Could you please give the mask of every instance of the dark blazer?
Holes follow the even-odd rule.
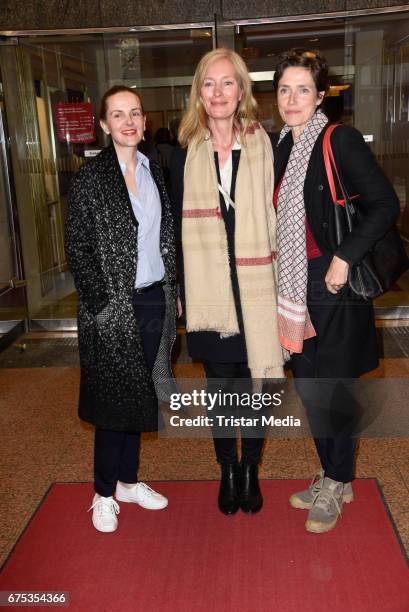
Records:
[[[360,194],[358,205],[366,212],[363,220],[338,248],[336,241],[332,200],[323,160],[322,145],[326,126],[315,143],[308,166],[304,186],[304,197],[307,219],[315,240],[324,256],[330,261],[334,254],[351,264],[360,260],[376,241],[384,235],[396,220],[399,214],[399,202],[391,184],[382,171],[359,131],[349,126],[338,127],[331,136],[331,142],[336,162],[349,196]],[[341,293],[332,324],[324,337],[318,338],[318,376],[356,377],[376,367],[378,363],[376,339],[372,304],[353,295],[346,287]],[[276,182],[283,176],[293,143],[291,131],[279,144],[273,140],[275,159],[275,176]]]
[[[160,169],[154,162],[150,162],[151,172],[159,191],[162,205],[160,244],[167,280],[165,287],[167,310],[159,353],[152,374],[147,366],[133,308],[132,297],[137,265],[137,242],[138,226],[115,150],[112,144],[80,169],[72,181],[66,224],[66,254],[79,296],[78,317],[78,331],[81,371],[79,410],[80,417],[102,429],[118,431],[152,431],[158,428],[157,392],[164,399],[165,390],[158,387],[159,378],[171,380],[170,355],[175,336],[175,254],[173,224],[169,201]]]
[[[186,335],[189,354],[193,359],[207,362],[228,363],[247,363],[247,355],[244,334],[239,290],[235,260],[234,238],[235,224],[235,215],[233,207],[226,208],[224,197],[220,194],[220,207],[225,225],[228,246],[231,282],[240,332],[236,335],[222,340],[219,333],[210,331],[198,332],[190,332]],[[182,218],[184,183],[184,168],[186,160],[187,150],[179,148],[174,151],[171,160],[170,174],[171,184],[171,201],[177,240],[181,241]],[[240,157],[240,150],[232,150],[232,179],[230,196],[234,202],[235,196],[235,187]],[[182,303],[184,300],[183,250],[179,259],[179,275]],[[217,175],[220,182],[220,176],[217,153],[215,153],[215,162]]]

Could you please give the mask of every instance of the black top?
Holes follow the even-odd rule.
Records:
[[[227,209],[223,196],[219,194],[221,211],[226,229],[232,287],[240,333],[237,335],[222,339],[219,333],[208,331],[187,333],[187,340],[189,355],[194,359],[207,362],[228,363],[247,363],[247,354],[244,335],[240,296],[235,259],[234,233],[235,229],[235,212],[232,206]],[[184,167],[187,153],[187,149],[175,149],[171,161],[170,173],[171,179],[171,198],[177,241],[181,242],[182,213],[183,205],[184,177]],[[240,158],[240,150],[232,150],[232,178],[230,196],[234,202],[235,196],[235,187]],[[179,278],[182,302],[185,310],[183,263],[183,250],[179,259]],[[218,179],[220,183],[220,173],[217,153],[215,153],[215,164]]]
[[[331,142],[337,166],[349,195],[360,195],[356,202],[364,214],[363,220],[344,240],[341,245],[337,245],[332,197],[327,178],[323,156],[323,139],[329,123],[319,135],[313,147],[307,169],[304,185],[304,200],[307,219],[313,236],[322,254],[330,261],[334,254],[351,264],[359,261],[395,222],[399,213],[399,202],[392,186],[377,163],[375,158],[359,131],[349,126],[341,126],[332,133]],[[337,377],[354,378],[377,367],[378,363],[376,337],[372,304],[353,294],[347,289],[341,292],[329,326],[317,338],[317,376],[327,378]],[[276,181],[284,174],[293,143],[291,130],[274,149],[274,164]]]
[[[360,223],[344,240],[341,246],[337,246],[333,208],[333,204],[326,174],[322,151],[324,134],[331,124],[327,124],[318,137],[312,151],[304,183],[304,198],[307,219],[314,238],[321,252],[331,256],[335,254],[352,265],[361,260],[377,241],[384,236],[396,220],[399,213],[399,202],[394,190],[359,131],[354,128],[343,125],[334,130],[331,136],[331,143],[337,166],[349,195],[360,195],[356,203],[363,211],[364,217]],[[276,181],[283,176],[293,144],[291,130],[274,150],[274,167]]]

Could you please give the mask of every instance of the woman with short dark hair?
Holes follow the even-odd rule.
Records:
[[[349,195],[360,194],[359,204],[365,213],[360,223],[338,246],[334,223],[333,203],[323,160],[323,138],[329,126],[328,119],[320,108],[328,86],[328,64],[318,52],[296,49],[282,55],[275,71],[274,84],[279,112],[285,123],[275,150],[275,202],[277,210],[279,340],[287,353],[299,393],[305,405],[322,468],[309,488],[290,497],[292,507],[310,509],[305,529],[315,533],[327,532],[335,526],[344,502],[352,502],[352,484],[356,439],[353,435],[358,416],[358,407],[353,395],[352,380],[377,367],[378,357],[372,304],[351,293],[347,283],[349,267],[360,260],[394,223],[399,213],[399,203],[393,189],[359,132],[352,127],[342,126],[332,131],[331,142],[337,166]]]

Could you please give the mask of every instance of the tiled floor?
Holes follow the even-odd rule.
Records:
[[[77,366],[47,367],[6,367],[0,368],[0,422],[2,433],[2,443],[0,473],[0,561],[4,560],[50,485],[55,481],[91,481],[92,475],[93,428],[80,422],[77,417],[79,370]],[[409,436],[390,439],[361,439],[357,462],[357,477],[377,477],[404,544],[409,553]],[[217,479],[219,471],[214,457],[212,440],[167,439],[155,434],[145,434],[142,446],[140,480]],[[318,466],[313,441],[307,438],[271,439],[266,444],[261,472],[261,478],[310,478]],[[396,357],[383,360],[372,376],[409,378],[409,359]],[[178,377],[204,377],[201,365],[189,363],[183,353],[174,369]]]
[[[376,299],[373,304],[378,307],[389,308],[396,308],[404,305],[409,306],[409,271],[407,271],[389,291]],[[407,246],[407,252],[409,252],[409,246]]]

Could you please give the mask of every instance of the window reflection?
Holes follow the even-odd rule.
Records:
[[[364,17],[242,26],[235,39],[235,48],[245,58],[254,81],[254,91],[260,107],[261,120],[267,131],[279,132],[283,124],[277,110],[272,85],[272,72],[280,53],[294,47],[305,47],[320,50],[329,61],[331,86],[324,107],[331,121],[340,121],[357,127],[362,133],[397,192],[401,203],[400,232],[409,241],[409,173],[408,169],[409,143],[409,13],[396,14],[370,15]],[[394,307],[404,304],[409,305],[409,274],[406,274],[390,292],[377,300],[377,306]]]
[[[212,30],[207,28],[155,31],[122,34],[31,37],[20,41],[17,71],[6,85],[17,92],[16,79],[22,79],[27,96],[15,102],[23,105],[24,119],[20,127],[20,139],[30,145],[18,149],[19,162],[15,180],[27,186],[25,193],[20,189],[20,200],[35,213],[29,218],[36,226],[32,230],[38,244],[22,245],[30,272],[28,280],[28,303],[30,319],[42,320],[41,325],[47,326],[46,320],[74,318],[76,313],[76,295],[71,277],[66,265],[64,249],[64,222],[70,181],[75,171],[109,142],[99,127],[98,114],[99,101],[106,89],[117,83],[124,84],[141,91],[147,116],[147,127],[144,152],[161,163],[166,177],[169,162],[170,150],[176,143],[178,123],[187,104],[193,74],[200,57],[213,47]]]

